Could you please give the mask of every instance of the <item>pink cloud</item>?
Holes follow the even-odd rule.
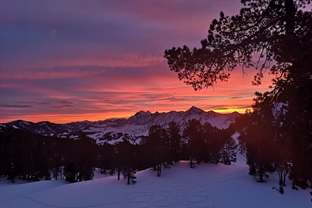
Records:
[[[5,122],[16,119],[22,119],[35,121],[48,120],[59,122],[66,122],[76,120],[98,120],[110,117],[120,117],[129,116],[140,110],[161,111],[186,110],[194,105],[205,110],[213,110],[231,108],[243,109],[252,103],[253,92],[266,90],[271,78],[266,79],[262,86],[252,86],[251,81],[254,74],[253,70],[248,70],[248,76],[242,76],[240,69],[234,71],[229,82],[216,84],[213,88],[196,92],[189,86],[178,80],[177,75],[169,70],[163,55],[165,49],[185,44],[191,47],[200,45],[200,40],[206,37],[209,25],[213,18],[217,18],[221,9],[227,14],[237,13],[240,7],[239,0],[231,1],[183,1],[141,1],[137,3],[130,1],[62,1],[5,1],[2,5],[0,22],[1,26],[1,58],[0,67],[1,71],[0,82],[1,93],[0,108],[0,122]]]

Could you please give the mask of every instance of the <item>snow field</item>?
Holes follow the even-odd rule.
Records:
[[[251,207],[256,208],[312,208],[312,203],[310,200],[309,190],[291,190],[290,181],[286,187],[284,195],[279,194],[277,190],[271,187],[278,187],[277,181],[277,176],[272,175],[267,183],[259,184],[253,178],[248,175],[248,166],[244,165],[237,165],[231,166],[206,164],[196,165],[195,169],[190,169],[187,162],[179,162],[170,168],[163,170],[161,177],[156,177],[156,173],[149,169],[137,173],[137,183],[133,185],[126,185],[126,182],[122,180],[118,181],[116,176],[108,177],[104,175],[96,174],[94,180],[68,184],[62,180],[56,181],[44,181],[29,183],[12,184],[2,178],[0,182],[0,208],[44,208],[48,207],[71,208],[89,208],[93,207],[102,208],[144,208],[165,207],[188,208],[232,208],[234,207],[247,208]]]

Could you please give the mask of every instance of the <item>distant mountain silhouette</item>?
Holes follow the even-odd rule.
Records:
[[[125,138],[130,139],[146,136],[150,127],[157,124],[163,127],[167,127],[170,122],[174,121],[179,124],[182,131],[188,120],[193,119],[199,120],[202,124],[208,122],[212,125],[218,128],[228,128],[229,125],[235,121],[235,120],[240,114],[236,112],[224,114],[217,113],[213,111],[206,112],[199,108],[192,106],[188,111],[172,111],[164,113],[145,111],[140,111],[128,118],[114,118],[93,122],[88,121],[74,122],[63,124],[52,123],[47,121],[35,123],[21,120],[19,120],[0,125],[0,128],[7,126],[26,130],[36,134],[47,136],[53,136],[63,138],[76,138],[82,131],[90,137],[95,139],[98,143],[105,143],[103,142],[113,143],[121,141]]]

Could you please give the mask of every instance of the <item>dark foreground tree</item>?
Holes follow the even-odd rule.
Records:
[[[196,90],[209,87],[218,81],[227,81],[232,70],[240,66],[245,73],[246,68],[254,68],[258,70],[254,78],[254,84],[261,84],[263,73],[267,71],[274,75],[272,90],[262,96],[270,99],[270,105],[280,102],[287,103],[287,112],[284,117],[285,132],[281,135],[291,144],[292,149],[290,149],[292,166],[290,175],[294,186],[299,185],[304,188],[312,185],[312,67],[312,12],[304,7],[311,5],[311,0],[240,0],[244,5],[239,14],[232,16],[226,16],[222,11],[219,18],[212,21],[209,29],[207,38],[201,41],[201,47],[192,50],[185,46],[166,50],[164,56],[167,60],[170,70],[177,72],[179,79],[192,86]]]
[[[276,157],[277,149],[274,140],[274,132],[273,128],[271,124],[272,119],[271,119],[257,111],[251,115],[249,124],[246,128],[246,134],[242,136],[242,138],[246,145],[247,149],[247,153],[246,155],[247,159],[247,163],[249,166],[249,174],[255,177],[260,183],[264,182],[269,177],[269,173],[274,172],[274,163]]]
[[[93,169],[96,163],[96,159],[95,154],[97,146],[94,139],[90,138],[86,135],[82,133],[77,140],[68,141],[69,143],[67,150],[67,154],[66,161],[64,169],[64,174],[66,181],[71,182],[83,181],[88,180],[92,180],[94,175],[93,173]]]
[[[203,128],[199,120],[191,119],[192,120],[188,120],[188,121],[185,128],[183,132],[184,137],[188,138],[187,139],[188,152],[190,160],[190,168],[194,168],[195,162],[195,161],[199,164],[204,161],[207,161],[207,154],[208,156],[207,150],[205,142],[203,135]]]
[[[134,183],[133,181],[135,172],[136,156],[135,147],[129,141],[125,140],[124,141],[117,144],[116,143],[115,152],[115,166],[117,170],[117,176],[119,181],[120,177],[121,172],[126,180],[127,177],[128,181],[128,184],[130,184],[130,179]]]
[[[231,137],[232,133],[229,129],[224,129],[226,130],[220,130],[218,133],[218,139],[220,139],[222,144],[222,147],[220,151],[220,161],[221,163],[226,165],[230,165],[237,160],[237,152],[238,146],[233,138]]]
[[[268,69],[274,74],[283,75],[278,79],[290,79],[290,71],[296,74],[311,73],[311,52],[311,12],[304,12],[301,10],[302,6],[309,4],[311,0],[272,0],[268,1],[250,0],[241,0],[244,5],[239,15],[227,16],[221,11],[219,20],[215,19],[211,23],[207,38],[201,41],[201,48],[195,48],[191,50],[186,46],[170,49],[165,51],[165,57],[168,61],[169,68],[178,73],[179,79],[192,86],[195,90],[210,86],[219,81],[227,81],[232,70],[239,66],[243,69],[251,67],[255,68],[259,70],[254,80],[256,84],[259,84],[265,70]]]
[[[130,185],[131,183],[135,184],[136,182],[136,178],[135,174],[136,172],[132,169],[134,168],[126,167],[124,169],[123,167],[123,171],[122,169],[124,179],[127,180],[127,184]]]
[[[218,164],[220,161],[220,152],[224,143],[222,134],[221,133],[222,130],[219,129],[211,125],[210,123],[206,122],[203,126],[203,135],[207,150],[207,158],[208,162],[215,164]]]
[[[154,125],[150,127],[148,136],[142,142],[142,146],[144,154],[144,156],[147,161],[154,169],[157,173],[157,177],[161,176],[162,169],[162,165],[169,161],[169,141],[166,130],[159,125]]]
[[[173,162],[178,162],[179,160],[181,146],[181,142],[180,127],[176,122],[172,121],[168,124],[167,132],[169,139],[169,149],[168,154],[169,152],[168,158],[168,162],[169,164],[173,164]]]

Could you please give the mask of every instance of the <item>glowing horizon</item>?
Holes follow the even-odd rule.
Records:
[[[251,86],[252,77],[257,72],[253,69],[246,69],[247,77],[239,68],[232,72],[230,80],[226,82],[218,83],[212,88],[196,91],[178,80],[176,73],[170,71],[163,56],[164,50],[185,45],[191,47],[198,47],[201,39],[206,38],[209,25],[214,18],[218,18],[220,10],[229,15],[238,13],[241,7],[240,0],[234,0],[230,2],[225,0],[192,2],[183,0],[178,3],[169,1],[146,1],[138,3],[134,2],[94,1],[87,3],[83,1],[30,1],[1,0],[0,15],[0,60],[0,124],[20,119],[34,122],[45,121],[60,123],[88,120],[92,121],[131,116],[141,110],[155,112],[186,111],[193,105],[206,111],[227,112],[236,111],[244,113],[246,108],[250,108],[255,91],[267,91],[271,77],[266,75],[261,86]]]
[[[121,114],[109,113],[101,115],[91,115],[93,114],[87,115],[78,116],[76,115],[66,115],[62,114],[62,118],[60,115],[50,115],[52,114],[46,115],[28,115],[23,118],[17,117],[8,117],[8,120],[1,121],[0,123],[8,123],[17,120],[22,120],[37,123],[37,122],[41,122],[48,121],[54,123],[63,124],[73,122],[89,121],[93,122],[98,121],[102,121],[107,119],[120,118],[128,118],[132,116],[138,112],[133,112],[129,113]],[[215,110],[211,109],[207,110],[201,109],[207,112],[212,111],[223,114],[235,112],[241,113],[245,113],[246,109],[242,108],[241,109],[237,108],[231,108],[227,109],[217,109]],[[167,113],[171,111],[186,111],[189,109],[181,110],[176,110],[172,109],[174,110],[166,110],[164,111],[160,110],[152,111],[148,110],[153,114],[157,112],[162,113]],[[44,119],[47,118],[49,119]]]

